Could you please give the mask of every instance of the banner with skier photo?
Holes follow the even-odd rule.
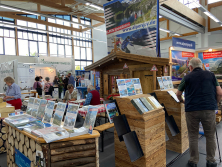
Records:
[[[140,55],[156,57],[160,56],[158,51],[159,39],[158,31],[159,23],[158,25],[159,20],[157,16],[158,15],[159,6],[156,4],[159,4],[158,0],[114,0],[110,2],[103,5],[104,11],[106,24],[107,38],[108,54],[113,50],[115,45],[122,51],[126,53],[136,54]]]

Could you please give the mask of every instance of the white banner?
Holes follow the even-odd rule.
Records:
[[[18,80],[18,84],[22,89],[26,88],[30,88],[34,86],[33,85],[35,81],[35,69],[33,68],[17,68]]]
[[[13,78],[15,77],[14,74],[14,61],[10,61],[12,62],[7,62],[0,64],[0,93],[6,92],[7,87],[6,86],[4,80],[5,78],[9,76]]]
[[[73,72],[72,68],[73,64],[73,59],[71,58],[66,58],[50,57],[39,57],[39,63],[42,64],[46,64],[55,68],[56,68],[56,71],[62,75],[62,74],[67,75],[68,72]]]

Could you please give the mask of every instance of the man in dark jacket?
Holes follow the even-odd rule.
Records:
[[[217,102],[221,99],[222,95],[222,91],[216,78],[214,74],[209,71],[205,71],[201,69],[202,63],[199,58],[194,58],[190,60],[189,65],[188,64],[191,73],[184,77],[181,82],[178,89],[177,94],[178,99],[183,102],[181,96],[183,91],[185,90],[185,107],[187,127],[188,129],[190,153],[190,159],[188,163],[190,167],[196,167],[199,160],[198,141],[199,128],[199,124],[201,121],[206,139],[207,163],[207,167],[215,167],[218,165],[215,161],[215,152],[216,148],[215,133],[215,110],[217,110]]]
[[[65,92],[66,92],[69,80],[69,78],[67,74],[64,80],[63,79],[64,89],[64,95],[65,97]]]

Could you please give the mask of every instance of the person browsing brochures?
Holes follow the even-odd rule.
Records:
[[[77,100],[77,93],[74,89],[74,86],[71,84],[70,83],[67,87],[68,90],[66,91],[65,96],[63,100],[64,104],[66,102],[73,101]]]
[[[6,96],[2,99],[5,101],[15,107],[15,109],[21,109],[22,104],[21,97],[21,91],[20,87],[16,84],[14,83],[14,79],[11,77],[6,77],[4,80],[5,83],[6,81],[7,88],[6,92]]]
[[[90,84],[87,88],[88,93],[87,96],[86,100],[84,104],[84,106],[89,105],[99,105],[100,103],[100,95],[98,91],[94,90],[94,87],[91,85]]]
[[[222,95],[222,91],[216,78],[213,72],[207,71],[202,70],[202,61],[198,58],[192,58],[189,63],[188,67],[191,72],[183,78],[178,88],[177,96],[180,101],[185,103],[185,107],[186,119],[188,132],[189,142],[189,146],[190,158],[188,162],[188,166],[193,167],[197,167],[199,159],[198,143],[199,127],[199,123],[201,122],[204,131],[204,135],[206,138],[206,153],[207,151],[206,160],[207,160],[206,165],[208,167],[216,167],[217,165],[215,157],[216,145],[215,133],[216,127],[216,123],[215,112],[218,108],[217,104],[220,100]],[[183,100],[181,97],[183,91],[185,91],[185,102]]]

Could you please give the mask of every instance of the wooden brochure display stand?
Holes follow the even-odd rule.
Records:
[[[46,167],[59,167],[67,166],[90,167],[99,167],[99,152],[98,139],[100,135],[97,131],[94,130],[92,135],[88,134],[64,139],[50,143],[46,143],[43,138],[39,138],[27,132],[18,130],[18,129],[12,127],[4,121],[7,131],[7,138],[6,142],[7,148],[7,162],[8,166],[12,167],[17,166],[15,163],[15,148],[25,155],[31,162],[31,167],[34,167],[36,164],[36,151],[42,151],[45,161]]]
[[[151,95],[145,94],[140,95],[136,95],[127,97],[115,97],[121,114],[125,114],[130,127],[131,131],[135,131],[136,133],[144,154],[144,156],[134,162],[131,162],[126,146],[124,141],[120,142],[117,134],[116,130],[114,131],[115,151],[115,161],[116,167],[132,167],[130,166],[137,167],[149,167],[153,166],[158,167],[166,167],[166,155],[165,132],[165,111],[161,108],[149,111],[146,113],[141,115],[133,105],[131,102],[132,99],[143,97],[148,97]]]
[[[182,153],[186,151],[189,147],[188,133],[186,121],[185,111],[185,107],[183,103],[177,103],[170,95],[167,91],[171,90],[176,93],[177,89],[170,89],[166,90],[155,90],[156,95],[160,103],[163,103],[168,113],[168,114],[173,116],[177,125],[179,129],[180,133],[175,136],[172,136],[168,127],[166,125],[166,131],[169,137],[169,139],[166,143],[166,147],[167,149],[175,152]]]

